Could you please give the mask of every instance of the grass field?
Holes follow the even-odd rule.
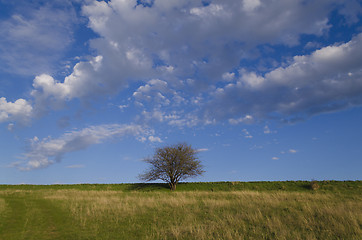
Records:
[[[256,182],[252,183],[236,182],[202,183],[185,183],[178,185],[177,192],[170,192],[166,184],[108,184],[102,185],[94,184],[72,185],[0,185],[0,240],[23,239],[168,239],[362,239],[362,181],[339,182],[335,181],[318,182],[319,190],[311,190],[309,182]]]

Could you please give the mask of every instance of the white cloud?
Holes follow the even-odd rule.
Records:
[[[186,114],[181,111],[179,112],[175,112],[175,111],[171,113],[173,114],[167,115],[166,114],[165,118],[168,122],[169,125],[174,126],[181,128],[185,126],[189,127],[193,127],[201,123],[201,120],[195,115],[191,113],[188,113]],[[210,123],[204,122],[204,124],[208,124]]]
[[[246,117],[237,118],[239,119],[234,119],[232,118],[228,120],[230,124],[235,125],[241,123],[251,123],[253,121],[253,117],[249,115],[244,116]]]
[[[262,86],[263,86],[265,79],[262,77],[253,72],[250,73],[248,72],[244,69],[243,68],[240,72],[241,76],[239,83],[242,83],[242,86],[256,89]]]
[[[204,113],[206,117],[213,117],[217,119],[229,118],[233,119],[241,115],[250,114],[257,118],[285,118],[288,120],[293,121],[326,112],[334,111],[357,105],[362,104],[362,68],[361,64],[362,60],[362,34],[359,34],[350,41],[346,43],[324,47],[308,55],[297,56],[286,66],[275,69],[263,75],[259,75],[242,70],[240,79],[235,83],[231,83],[225,86],[222,91],[218,91],[218,94],[214,94],[215,98],[207,104]]]
[[[289,153],[295,154],[296,152],[297,154],[297,150],[293,149],[289,149]]]
[[[14,129],[15,124],[13,123],[9,123],[7,127],[8,130],[11,131]]]
[[[105,125],[93,126],[79,130],[70,131],[55,139],[49,137],[41,140],[35,137],[30,141],[31,143],[29,151],[24,154],[26,162],[22,164],[17,163],[16,166],[22,170],[30,170],[39,168],[43,168],[60,161],[65,154],[87,148],[95,144],[99,144],[111,139],[120,138],[131,135],[135,137],[141,141],[146,136],[150,133],[148,130],[139,125],[129,125],[109,124]]]
[[[119,107],[118,105],[119,109],[123,111],[125,108],[129,107],[129,105],[119,105]]]
[[[279,160],[279,158],[277,157],[272,157],[272,160]]]
[[[235,73],[233,73],[225,72],[227,73],[223,73],[222,78],[224,81],[231,82],[233,79],[234,81],[235,75]]]
[[[211,4],[207,6],[193,8],[190,10],[190,14],[193,15],[195,15],[203,19],[208,18],[218,17],[222,17],[229,16],[229,15],[228,11],[225,11],[222,5],[216,4]]]
[[[270,134],[271,132],[268,126],[266,125],[264,128],[264,134]]]
[[[249,133],[247,129],[243,129],[242,132],[244,133],[244,137],[247,138],[251,139],[252,138],[254,137]]]
[[[19,121],[24,123],[28,122],[31,118],[33,113],[33,109],[29,102],[23,99],[19,99],[14,102],[7,102],[6,98],[2,97],[0,99],[0,124],[1,122],[12,121]]]
[[[82,98],[101,94],[114,93],[126,86],[127,82],[134,80],[145,80],[161,78],[164,74],[168,74],[167,83],[173,82],[178,79],[185,80],[196,73],[202,76],[204,80],[196,82],[194,88],[199,91],[208,87],[210,81],[218,81],[221,75],[226,80],[231,81],[234,73],[226,73],[237,66],[243,56],[243,52],[247,52],[251,47],[266,43],[273,43],[296,44],[300,34],[320,34],[329,27],[325,21],[329,13],[325,3],[310,2],[303,4],[296,1],[286,1],[269,2],[232,0],[228,1],[216,1],[204,7],[201,2],[193,1],[172,1],[158,0],[150,7],[136,6],[136,1],[128,1],[114,0],[108,2],[88,1],[82,9],[84,16],[89,18],[89,27],[101,37],[91,40],[91,47],[104,59],[95,66],[94,59],[87,62],[80,62],[74,68],[73,73],[64,80],[63,84],[69,86],[69,98],[77,97]],[[263,78],[251,73],[244,73],[244,81],[253,86],[260,85]],[[243,14],[243,9],[261,11],[256,15]]]
[[[0,20],[0,50],[1,70],[17,74],[33,75],[53,71],[66,50],[73,41],[73,28],[78,21],[72,4],[67,1],[57,1],[56,7],[49,3],[40,5],[38,1],[23,1],[19,0],[16,4],[3,1],[2,5],[7,3],[11,13],[11,17]]]
[[[261,4],[260,0],[244,0],[243,3],[243,9],[248,12],[251,11],[252,11],[261,5]]]
[[[269,126],[267,125],[265,125],[264,128],[264,134],[268,134],[277,133],[277,131],[274,131],[270,130]]]
[[[199,148],[201,149],[196,149],[196,152],[202,152],[209,151],[209,149],[207,148]]]
[[[148,82],[148,83],[144,85],[139,87],[133,94],[133,96],[138,102],[145,101],[149,102],[151,101],[157,103],[161,105],[168,105],[170,104],[170,100],[165,97],[164,94],[168,93],[172,93],[172,92],[168,87],[168,82],[157,79],[153,79],[149,81]]]
[[[149,135],[148,140],[153,143],[156,142],[157,142],[161,143],[162,141],[159,137],[151,136],[150,137]]]
[[[163,122],[165,118],[165,113],[155,109],[154,110],[150,112],[144,111],[142,112],[143,120],[147,121],[154,120],[161,122]]]
[[[134,90],[133,99],[138,106],[152,118],[164,121],[166,116],[173,115],[167,124],[179,126],[193,126],[199,123],[214,123],[221,120],[228,120],[232,124],[251,122],[242,116],[253,116],[253,118],[288,118],[297,119],[316,114],[361,104],[361,49],[361,34],[345,44],[334,45],[320,49],[309,55],[295,56],[293,60],[263,74],[239,64],[255,54],[255,47],[266,44],[270,46],[281,45],[291,46],[299,44],[299,37],[304,34],[321,36],[329,30],[328,17],[335,6],[329,1],[263,1],[215,0],[206,7],[199,1],[186,0],[182,1],[156,0],[151,7],[137,5],[137,1],[111,0],[113,1],[85,1],[82,10],[83,16],[89,18],[88,27],[100,37],[89,41],[90,49],[95,56],[86,58],[75,65],[71,73],[63,79],[55,79],[48,71],[35,77],[31,94],[35,101],[33,107],[37,113],[49,108],[58,108],[75,98],[91,100],[103,95],[116,94],[126,87],[133,86],[132,82],[141,82],[139,88]],[[0,23],[4,27],[1,33],[8,33],[13,29],[19,36],[15,35],[10,39],[18,39],[20,46],[35,50],[31,55],[36,60],[50,61],[40,53],[44,44],[47,55],[59,55],[68,47],[72,40],[72,24],[77,21],[72,8],[65,4],[63,8],[53,13],[50,5],[34,11],[27,16],[21,16]],[[346,18],[356,16],[356,11],[337,0]],[[24,45],[19,39],[29,39],[30,44]],[[183,114],[176,107],[183,108]],[[178,114],[169,113],[176,110]]]
[[[46,74],[43,74],[36,77],[33,82],[33,87],[38,90],[33,90],[32,95],[36,97],[39,93],[40,90],[42,92],[42,96],[46,98],[47,97],[52,96],[53,98],[60,99],[65,99],[70,97],[71,87],[67,84],[61,83],[57,81],[56,81],[50,76]]]

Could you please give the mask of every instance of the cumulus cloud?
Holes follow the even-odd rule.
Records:
[[[99,38],[91,40],[90,44],[99,57],[78,63],[74,68],[73,73],[61,81],[51,84],[51,88],[61,88],[62,95],[51,91],[47,92],[42,84],[37,91],[43,91],[46,95],[64,99],[77,97],[82,98],[102,94],[114,93],[126,86],[128,82],[134,80],[167,79],[168,83],[180,80],[185,80],[198,74],[200,80],[193,86],[198,89],[206,88],[211,81],[215,82],[223,78],[230,82],[234,75],[230,70],[236,67],[249,49],[253,46],[265,43],[294,45],[298,43],[299,34],[313,34],[320,35],[329,28],[327,21],[329,5],[323,1],[302,3],[298,1],[240,1],[236,0],[224,1],[215,1],[207,6],[197,1],[176,1],[158,0],[151,4],[139,4],[135,1],[126,1],[114,0],[109,2],[99,1],[87,1],[82,9],[83,15],[89,19],[89,28],[99,35]],[[244,10],[256,12],[258,14],[244,14]],[[249,79],[251,84],[254,74],[250,73]]]
[[[19,99],[14,102],[8,102],[5,97],[1,97],[0,100],[0,122],[17,121],[24,123],[28,122],[32,116],[33,112],[33,109],[29,102],[23,99]],[[8,127],[10,131],[13,127],[13,126],[11,122]]]
[[[51,108],[58,108],[75,98],[89,100],[103,95],[116,94],[125,88],[139,83],[138,88],[134,90],[132,100],[152,119],[158,118],[161,122],[167,120],[170,125],[183,126],[192,126],[198,123],[214,123],[220,120],[226,120],[232,124],[245,123],[258,118],[285,118],[292,121],[325,112],[361,104],[361,35],[354,37],[350,42],[324,47],[308,55],[295,56],[290,62],[280,63],[280,67],[261,73],[239,64],[252,56],[257,56],[258,46],[265,44],[272,47],[276,45],[293,46],[298,45],[302,34],[321,36],[327,33],[331,26],[328,20],[331,11],[335,9],[333,2],[337,2],[341,8],[341,12],[350,23],[354,23],[359,11],[353,11],[353,4],[346,4],[340,1],[283,1],[217,0],[205,5],[200,1],[185,0],[181,1],[158,0],[149,2],[112,0],[113,1],[85,1],[82,10],[82,15],[88,19],[88,27],[100,37],[88,41],[94,57],[84,58],[74,66],[72,72],[63,79],[58,79],[50,74],[38,74],[34,80],[31,95],[34,99],[33,107],[38,113]],[[16,17],[0,24],[6,33],[19,28],[19,36],[32,42],[39,38],[43,39],[38,45],[31,44],[26,47],[40,53],[39,46],[44,46],[48,55],[54,55],[51,48],[56,45],[61,53],[72,41],[72,30],[70,26],[75,20],[74,13],[64,11],[68,5],[53,13],[47,5],[27,16]],[[51,22],[45,22],[51,12]],[[58,37],[59,32],[65,36]]]
[[[111,139],[116,139],[128,136],[133,136],[138,139],[141,140],[149,134],[148,130],[139,125],[129,125],[110,124],[106,125],[93,126],[79,130],[70,131],[57,138],[48,137],[41,140],[37,137],[35,137],[29,142],[31,142],[29,151],[24,154],[26,161],[25,163],[17,163],[16,166],[22,170],[29,170],[43,168],[60,161],[64,155],[68,153],[85,149],[95,144],[99,144]],[[157,140],[157,137],[153,137],[149,140]]]
[[[166,94],[170,94],[177,95],[175,91],[173,91],[168,87],[168,83],[165,81],[157,79],[153,79],[149,81],[144,85],[139,87],[133,94],[133,96],[140,105],[142,101],[157,103],[159,105],[168,105],[170,104],[170,100],[164,95]]]
[[[102,78],[98,70],[100,68],[103,57],[101,56],[97,56],[92,58],[89,62],[80,62],[76,64],[73,70],[73,73],[66,77],[63,82],[55,80],[53,77],[47,74],[42,74],[35,77],[33,84],[34,90],[30,93],[35,99],[36,103],[36,107],[41,108],[52,104],[58,105],[75,98],[87,98],[96,96],[104,92],[112,93],[116,90],[111,90],[113,86],[106,85],[102,83]]]
[[[236,82],[227,84],[221,91],[219,89],[206,108],[205,113],[207,117],[215,117],[220,119],[234,117],[243,114],[250,114],[258,118],[283,118],[293,121],[326,112],[334,111],[361,104],[362,100],[362,34],[359,34],[346,43],[338,44],[325,47],[317,50],[308,55],[295,56],[285,67],[280,67],[261,75],[254,72],[249,72],[244,69],[241,70],[241,75]],[[229,106],[227,109],[223,106]]]

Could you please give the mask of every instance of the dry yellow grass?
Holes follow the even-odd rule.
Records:
[[[6,203],[4,199],[0,198],[0,214],[1,214],[5,211],[6,207]]]
[[[81,227],[91,229],[96,232],[106,225],[112,232],[119,228],[128,228],[121,230],[125,233],[129,231],[137,231],[144,232],[143,238],[158,239],[242,239],[246,236],[250,239],[318,239],[322,238],[332,239],[346,232],[355,232],[356,236],[362,233],[360,227],[362,223],[361,215],[362,203],[361,198],[340,200],[331,194],[285,192],[255,192],[251,191],[229,192],[180,192],[170,193],[160,192],[144,193],[140,192],[126,193],[114,191],[92,191],[60,190],[45,193],[44,197],[57,203],[75,219]]]

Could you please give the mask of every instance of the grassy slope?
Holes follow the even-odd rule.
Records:
[[[261,182],[247,183],[243,182],[187,183],[179,184],[176,192],[170,192],[165,184],[91,184],[69,185],[0,185],[0,239],[141,239],[357,239],[362,233],[362,181],[334,182],[317,182],[321,186],[316,192],[310,189],[310,182],[299,182]]]

